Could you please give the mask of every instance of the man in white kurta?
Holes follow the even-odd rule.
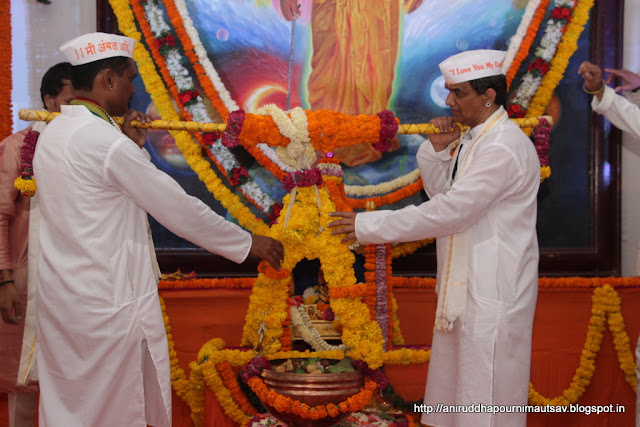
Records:
[[[135,68],[129,56],[118,52],[129,63],[122,76],[110,69],[101,70],[93,83],[93,92],[76,89],[84,104],[66,106],[41,135],[34,161],[41,210],[37,308],[39,341],[37,358],[41,392],[39,426],[44,427],[171,426],[171,389],[168,347],[157,287],[158,274],[154,267],[155,257],[148,232],[147,212],[174,233],[206,249],[239,263],[254,251],[254,242],[266,237],[254,236],[216,214],[201,201],[186,194],[174,180],[151,164],[149,154],[119,129],[100,106],[123,103],[125,109],[131,94]],[[102,39],[133,52],[133,39],[118,36],[97,34],[81,40],[83,46],[99,44]],[[105,101],[98,105],[87,99],[88,94]],[[80,46],[82,54],[92,53]],[[63,51],[73,64],[73,57]]]
[[[400,210],[359,213],[355,216],[355,235],[360,243],[380,243],[437,237],[438,305],[424,403],[433,407],[431,414],[423,413],[422,422],[434,426],[525,426],[526,413],[503,413],[435,412],[438,405],[521,405],[527,403],[530,367],[532,326],[537,295],[538,263],[539,258],[536,231],[537,203],[540,164],[531,140],[510,120],[501,104],[506,95],[506,82],[496,104],[496,90],[488,89],[483,93],[460,93],[459,88],[468,81],[497,75],[497,71],[479,75],[474,73],[457,80],[447,72],[452,69],[466,69],[476,64],[485,64],[485,56],[501,62],[505,54],[492,51],[464,52],[441,66],[450,93],[447,100],[456,121],[473,127],[462,136],[452,158],[451,147],[438,151],[430,140],[419,148],[417,158],[425,188],[430,200],[418,206],[409,206]],[[478,108],[488,112],[470,113],[487,117],[479,123],[466,121],[461,103],[478,96]],[[443,131],[448,131],[452,121],[441,118],[431,121]]]
[[[585,80],[584,90],[593,95],[591,106],[595,112],[603,115],[616,127],[630,134],[636,139],[640,140],[640,76],[626,70],[607,70],[610,74],[606,83],[603,77],[602,71],[599,66],[588,62],[583,62],[578,70]],[[640,383],[640,335],[636,347],[636,370],[637,382]],[[640,427],[640,391],[637,391],[636,412],[636,426]],[[623,83],[615,90],[605,84],[610,82],[616,77],[623,78]],[[640,246],[639,246],[636,267],[636,275],[640,275]],[[625,91],[626,98],[615,93],[619,91]]]

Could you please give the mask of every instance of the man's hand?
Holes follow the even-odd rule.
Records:
[[[298,4],[298,0],[280,0],[281,11],[284,16],[288,21],[292,21],[298,18],[301,14],[300,9],[300,5]]]
[[[622,79],[623,83],[622,85],[615,87],[615,92],[630,91],[636,89],[640,87],[640,76],[628,70],[612,69],[605,69],[606,72],[610,73],[606,80],[606,84],[609,84],[613,82],[616,77]]]
[[[578,72],[584,79],[585,88],[589,91],[593,92],[597,91],[602,88],[603,84],[603,75],[602,71],[600,67],[585,60],[580,66]]]
[[[284,259],[284,249],[281,242],[272,238],[254,234],[252,237],[252,242],[250,252],[250,254],[265,260],[271,264],[276,270],[280,270],[281,261]]]
[[[448,116],[446,117],[440,117],[432,119],[430,123],[440,130],[441,134],[433,134],[429,135],[429,139],[435,151],[438,152],[442,151],[448,147],[450,143],[451,143],[460,137],[461,131],[460,127],[454,121],[453,117]]]
[[[355,229],[355,222],[357,213],[344,211],[339,211],[330,213],[330,216],[335,217],[339,217],[343,218],[329,223],[329,227],[341,227],[336,229],[331,232],[332,235],[343,234],[347,235],[342,239],[342,243],[346,243],[352,241],[357,240]]]
[[[143,113],[134,110],[130,110],[123,116],[124,120],[122,127],[122,132],[131,139],[141,148],[145,145],[146,141],[147,129],[135,128],[131,126],[131,122],[135,120],[144,123],[151,123],[152,120],[151,117]]]
[[[22,306],[17,292],[13,283],[7,283],[3,285],[0,285],[0,311],[2,318],[6,323],[17,324],[22,320]]]

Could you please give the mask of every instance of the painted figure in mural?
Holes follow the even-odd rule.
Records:
[[[0,310],[4,323],[0,322],[0,392],[8,393],[9,427],[34,426],[37,404],[37,376],[34,372],[35,332],[35,304],[31,298],[35,295],[36,267],[33,256],[29,258],[29,254],[37,253],[38,242],[37,227],[37,200],[22,194],[14,186],[15,179],[19,177],[23,169],[22,149],[28,138],[37,138],[38,133],[47,125],[43,122],[38,123],[8,137],[0,143]],[[71,64],[64,62],[51,67],[43,76],[40,89],[41,99],[47,111],[60,112],[60,105],[69,105],[74,95],[71,83]]]
[[[438,299],[429,370],[424,402],[428,405],[446,404],[522,405],[528,401],[532,330],[537,294],[539,253],[536,231],[537,199],[540,177],[538,156],[528,137],[509,119],[503,106],[506,100],[506,79],[500,70],[505,52],[490,50],[475,50],[454,55],[440,64],[449,94],[446,101],[453,116],[434,119],[430,122],[446,133],[432,136],[419,149],[417,157],[425,188],[430,200],[418,206],[412,205],[396,211],[379,211],[363,213],[337,212],[332,216],[344,217],[332,223],[335,233],[345,233],[344,242],[356,239],[362,244],[412,241],[432,237],[437,237]],[[421,422],[435,426],[469,425],[526,426],[526,413],[424,413]],[[455,123],[467,124],[471,129],[463,134]],[[451,153],[458,138],[460,143]]]
[[[156,283],[160,275],[150,234],[147,213],[176,234],[208,250],[240,263],[250,254],[266,260],[277,269],[284,255],[282,245],[269,237],[252,235],[214,212],[200,200],[185,193],[178,183],[153,165],[143,147],[146,140],[146,130],[131,127],[132,120],[150,122],[149,116],[128,109],[137,73],[132,57],[136,40],[111,34],[94,33],[81,36],[64,44],[60,49],[73,65],[72,81],[77,97],[48,126],[40,138],[34,160],[35,177],[38,181],[41,209],[37,304],[38,316],[38,345],[37,358],[40,386],[39,426],[97,426],[151,425],[158,427],[171,426],[171,389],[168,345]],[[121,128],[111,117],[123,114],[125,120]]]
[[[603,70],[597,65],[585,61],[580,65],[578,73],[584,78],[584,90],[589,94],[594,95],[591,104],[594,111],[605,116],[613,125],[630,134],[640,141],[640,76],[628,70],[604,69],[609,75],[605,81],[603,77]],[[639,335],[636,348],[636,375],[640,383],[640,337]],[[640,391],[637,391],[636,426],[640,426]],[[622,79],[622,84],[613,89],[607,85],[611,83],[617,78]],[[639,245],[636,267],[636,275],[640,275],[640,247]],[[624,92],[624,96],[616,93]]]
[[[408,14],[414,12],[424,0],[386,0],[378,3],[373,8],[370,0],[313,0],[311,12],[311,24],[313,53],[311,61],[311,72],[308,83],[309,101],[313,110],[327,109],[353,115],[361,114],[373,115],[385,109],[391,97],[400,37],[401,1]],[[355,146],[336,149],[335,153],[342,162],[349,166],[356,166],[380,159],[382,153],[373,149],[370,144],[360,144]],[[286,20],[292,20],[300,16],[300,7],[297,0],[280,0],[281,10]]]

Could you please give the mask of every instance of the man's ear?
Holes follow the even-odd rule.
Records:
[[[45,109],[48,111],[52,111],[55,107],[55,97],[52,96],[47,94],[48,95],[44,95],[44,101]]]
[[[490,89],[485,90],[484,95],[485,102],[488,102],[492,104],[494,103],[497,95],[496,91],[492,88],[488,88]]]
[[[107,68],[100,71],[96,77],[94,84],[98,84],[107,91],[112,90],[115,78],[115,74],[112,70]]]

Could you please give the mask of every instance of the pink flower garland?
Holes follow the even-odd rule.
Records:
[[[222,143],[225,147],[230,148],[236,147],[239,143],[239,139],[238,138],[242,130],[245,118],[245,112],[243,109],[239,109],[229,113],[229,115],[226,128],[222,135]]]
[[[30,130],[25,137],[23,145],[21,149],[22,168],[21,175],[23,179],[28,180],[33,179],[33,168],[32,163],[36,145],[40,134],[36,131]]]
[[[380,118],[380,140],[372,145],[375,150],[382,152],[387,150],[391,147],[393,139],[397,132],[399,125],[393,113],[389,110],[383,110],[376,115]]]
[[[320,169],[315,168],[313,169],[305,170],[289,173],[282,178],[282,183],[283,187],[287,192],[291,191],[295,187],[309,187],[315,185],[322,185],[322,175]]]
[[[544,118],[540,118],[538,126],[534,130],[534,145],[538,154],[541,166],[544,167],[549,166],[550,133],[551,127],[548,121]]]
[[[386,282],[387,278],[386,269],[386,245],[382,244],[377,244],[376,247],[375,275],[376,285],[376,319],[381,329],[384,342],[384,348],[388,348],[389,336],[389,319],[387,295],[387,286]]]

